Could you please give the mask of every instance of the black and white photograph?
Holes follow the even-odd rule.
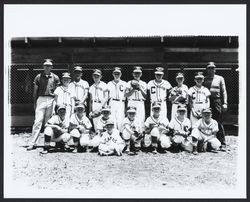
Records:
[[[4,150],[4,197],[9,198],[197,198],[246,198],[246,82],[245,78],[246,66],[246,5],[66,5],[57,5],[5,5],[4,56],[5,107]]]

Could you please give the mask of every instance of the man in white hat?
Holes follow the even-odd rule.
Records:
[[[34,88],[33,95],[34,103],[35,115],[35,119],[32,130],[32,134],[31,136],[33,137],[26,150],[30,150],[34,149],[36,144],[37,144],[41,128],[42,128],[43,123],[47,123],[47,122],[52,115],[53,107],[54,95],[55,97],[54,91],[59,84],[60,84],[60,80],[58,76],[55,74],[51,72],[53,65],[52,61],[50,59],[46,59],[44,63],[43,64],[43,72],[37,75],[34,80]]]
[[[190,118],[190,119],[192,126],[202,117],[202,109],[210,107],[210,104],[209,97],[211,94],[209,90],[205,87],[202,85],[204,81],[204,77],[202,72],[196,72],[194,82],[195,80],[196,85],[192,87],[188,90],[190,109],[191,109]]]
[[[111,115],[113,118],[113,120],[116,120],[118,130],[122,129],[121,128],[122,122],[124,118],[125,114],[125,102],[126,98],[125,95],[125,91],[127,87],[127,82],[121,80],[121,74],[122,76],[121,68],[119,67],[115,67],[113,71],[113,74],[114,80],[110,81],[107,85],[108,89],[109,105],[111,108]]]
[[[204,86],[206,87],[210,90],[211,94],[210,99],[210,104],[212,111],[213,118],[218,122],[219,128],[219,132],[217,133],[217,137],[220,141],[222,145],[221,144],[221,149],[222,151],[226,151],[226,147],[225,132],[222,122],[223,122],[223,113],[227,111],[227,92],[225,82],[223,77],[215,74],[216,72],[216,66],[214,62],[210,62],[207,64],[206,71],[207,69],[207,74],[204,80]]]
[[[147,83],[141,80],[140,79],[142,75],[142,68],[139,66],[135,66],[133,72],[133,74],[134,80],[132,80],[128,82],[128,86],[126,90],[125,96],[127,97],[128,101],[128,106],[132,106],[136,107],[137,110],[136,117],[141,125],[142,128],[144,128],[145,114],[145,105],[144,103],[146,99],[147,95]]]
[[[167,117],[167,102],[168,94],[172,88],[171,84],[168,81],[163,79],[164,73],[164,68],[161,67],[157,67],[155,70],[155,79],[148,82],[147,87],[149,91],[151,104],[151,108],[152,108],[152,104],[155,102],[159,102],[161,105],[161,116]],[[151,114],[152,114],[152,110],[151,109]]]
[[[174,119],[177,114],[177,108],[179,104],[188,104],[188,88],[184,83],[183,85],[184,79],[184,74],[180,72],[179,71],[176,75],[176,78],[177,86],[173,87],[171,91],[169,96],[169,100],[172,104],[171,119]],[[187,113],[184,115],[187,116]]]
[[[70,91],[74,93],[75,97],[74,103],[75,105],[80,104],[84,104],[85,106],[87,105],[86,101],[88,97],[89,86],[88,82],[82,79],[82,67],[78,66],[76,66],[74,67],[73,76],[73,80],[69,85],[69,87]]]
[[[59,105],[57,109],[57,115],[53,115],[48,121],[45,126],[44,135],[44,141],[45,139],[44,146],[44,150],[40,153],[45,154],[47,154],[49,151],[50,147],[50,143],[51,141],[62,144],[60,145],[64,147],[63,149],[64,149],[68,148],[64,146],[66,146],[67,143],[70,139],[70,134],[68,133],[69,121],[65,119],[66,111],[66,106],[64,105]]]

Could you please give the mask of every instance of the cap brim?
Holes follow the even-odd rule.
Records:
[[[187,111],[187,109],[185,108],[181,108],[177,109],[177,111]]]
[[[93,75],[96,75],[101,76],[101,74],[99,73],[93,73]]]
[[[137,73],[142,73],[142,71],[140,70],[135,70],[132,72]]]
[[[118,70],[114,70],[116,71],[113,71],[113,73],[120,73],[122,72]]]
[[[136,113],[136,111],[132,110],[128,110],[127,113]]]
[[[184,78],[184,76],[176,76],[176,78]]]
[[[202,78],[200,79],[204,79],[204,76],[195,76],[195,79]]]

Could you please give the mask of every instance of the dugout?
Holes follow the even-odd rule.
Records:
[[[44,58],[49,58],[53,59],[54,67],[52,71],[60,77],[63,71],[72,71],[73,66],[78,65],[83,66],[83,79],[87,80],[90,85],[93,83],[91,75],[94,68],[100,68],[103,72],[103,81],[106,82],[112,80],[111,69],[116,66],[122,67],[123,72],[122,79],[126,81],[132,79],[132,69],[134,65],[139,65],[143,67],[143,73],[142,80],[147,82],[154,78],[154,67],[161,66],[165,68],[165,73],[164,78],[168,80],[172,85],[176,85],[175,80],[175,72],[182,71],[185,75],[185,84],[189,87],[194,85],[194,72],[199,71],[205,71],[206,63],[210,61],[216,62],[217,66],[217,74],[222,75],[225,79],[228,95],[228,110],[224,121],[229,131],[231,127],[238,125],[239,82],[238,61],[238,36],[152,36],[150,37],[39,37],[22,37],[14,38],[10,41],[11,51],[11,64],[9,68],[10,85],[11,123],[11,127],[26,127],[31,128],[34,119],[33,100],[32,96],[33,86],[33,81],[36,75],[42,71],[42,63]],[[146,113],[149,114],[149,100],[146,103]]]

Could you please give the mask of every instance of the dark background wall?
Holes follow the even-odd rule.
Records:
[[[122,67],[123,72],[122,79],[127,81],[132,79],[132,69],[134,65],[139,65],[143,67],[143,73],[142,80],[147,82],[154,78],[154,71],[155,67],[160,66],[164,67],[166,72],[164,76],[173,86],[176,85],[175,80],[175,72],[182,71],[185,75],[185,82],[190,88],[194,83],[194,72],[199,71],[205,71],[206,62],[213,61],[217,63],[217,73],[225,78],[228,94],[229,109],[227,118],[224,123],[233,124],[237,124],[239,96],[238,57],[238,37],[234,36],[223,36],[211,37],[205,36],[167,37],[130,37],[108,38],[62,38],[58,37],[46,38],[13,38],[11,42],[12,52],[11,51],[12,64],[10,68],[10,83],[11,95],[10,100],[11,106],[12,126],[31,126],[34,118],[34,111],[32,106],[33,98],[32,100],[33,81],[35,76],[42,71],[42,63],[44,58],[51,58],[54,62],[54,67],[53,72],[60,76],[63,71],[72,71],[73,66],[80,65],[84,68],[83,79],[88,81],[90,85],[93,83],[91,75],[93,68],[99,68],[103,70],[103,79],[106,83],[112,79],[111,69],[116,66]],[[146,106],[146,112],[149,113],[149,104],[147,101]]]

